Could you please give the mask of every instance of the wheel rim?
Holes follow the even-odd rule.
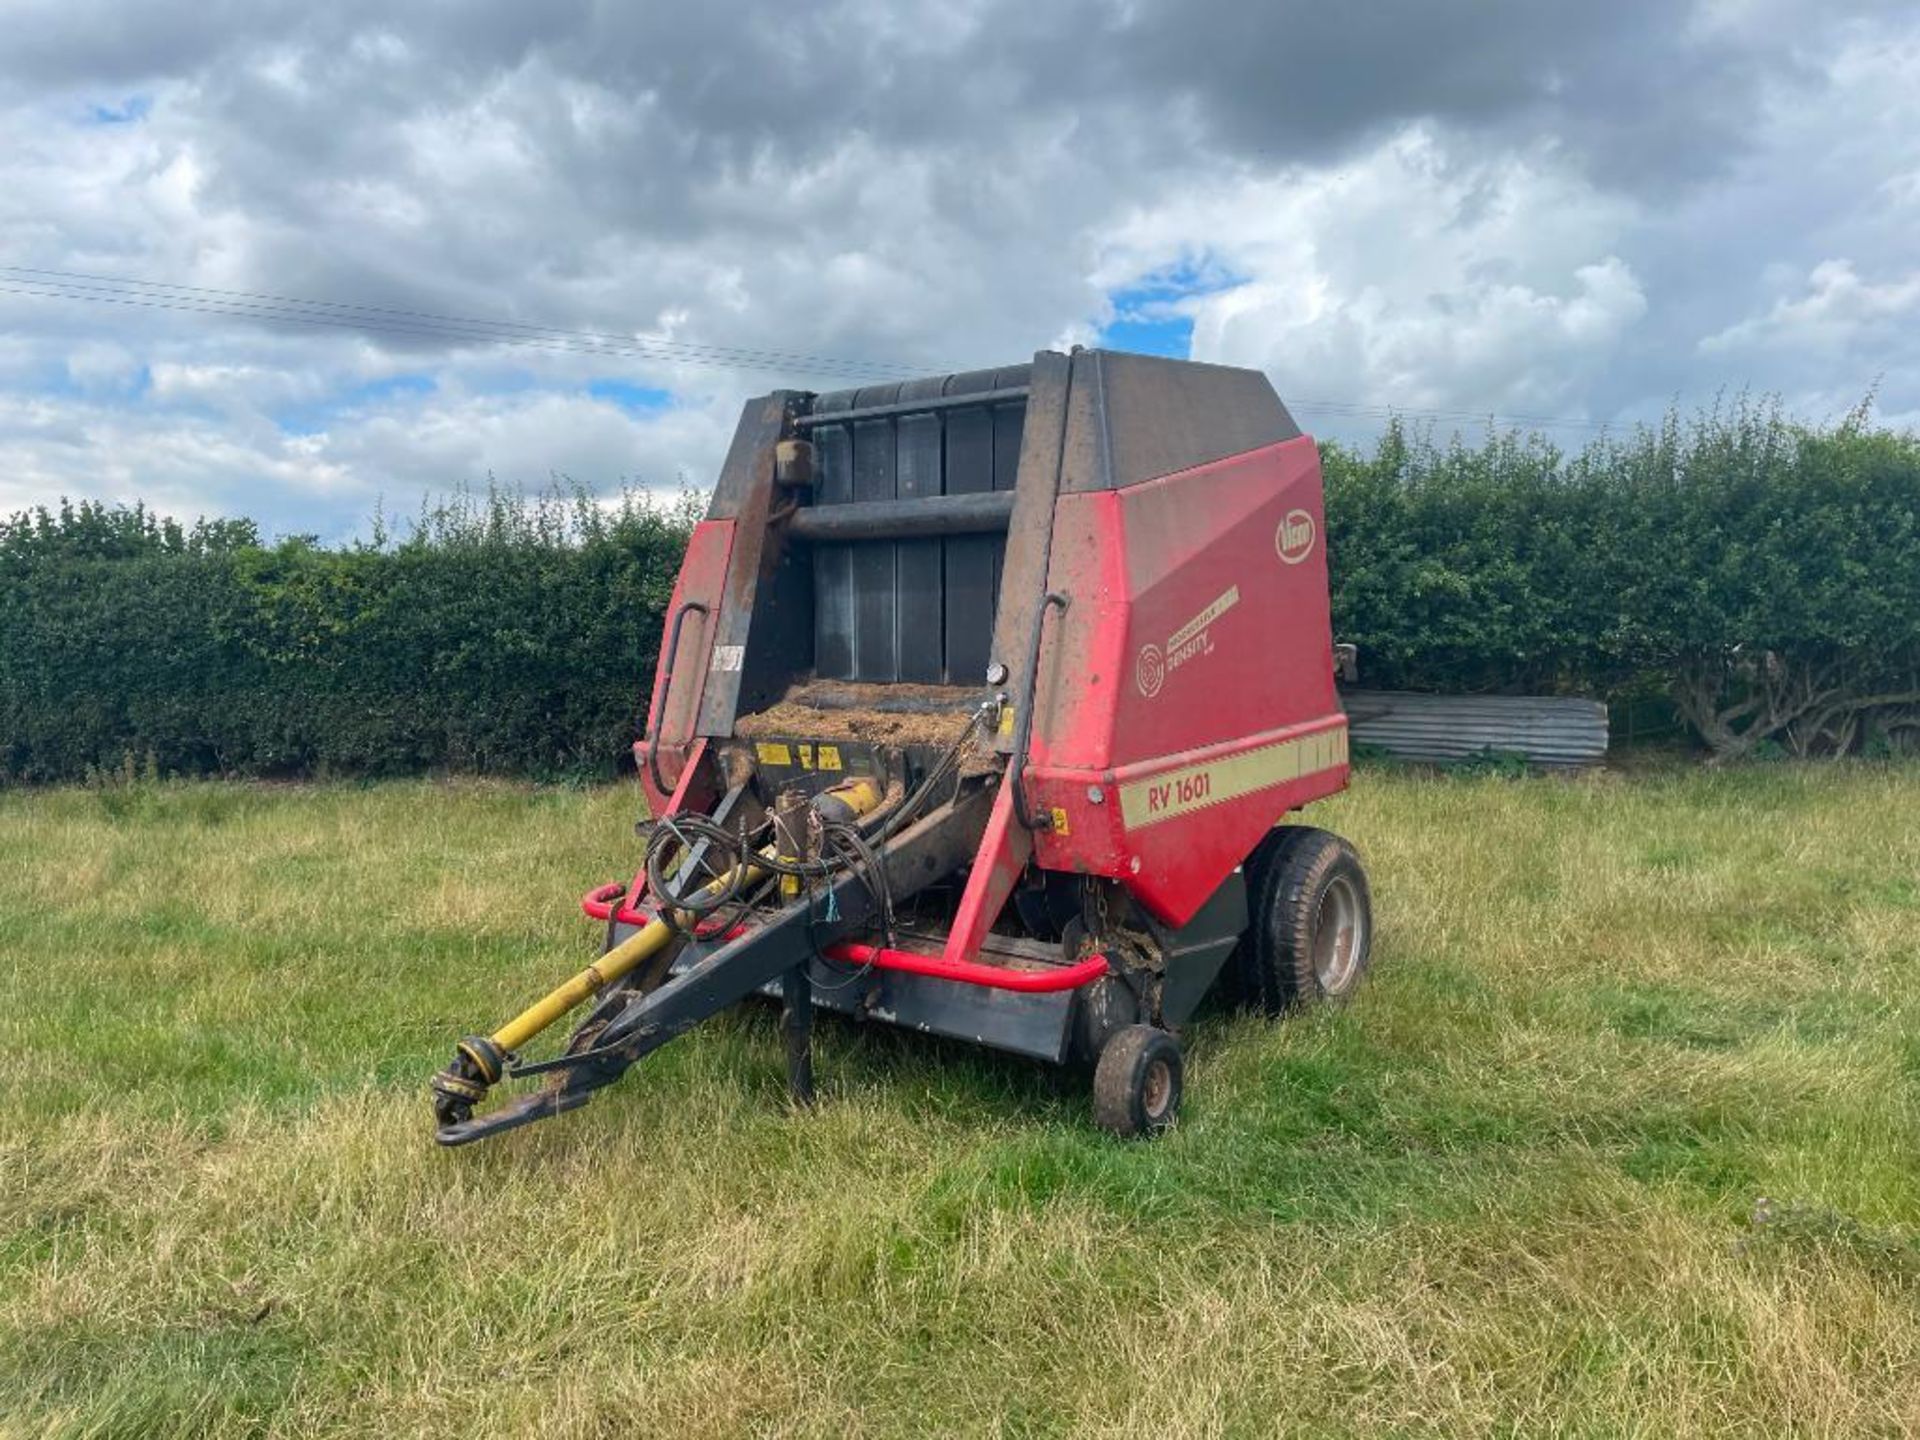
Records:
[[[1165,1114],[1171,1102],[1172,1086],[1172,1076],[1170,1067],[1165,1060],[1157,1059],[1149,1063],[1142,1082],[1142,1106],[1148,1119],[1156,1120]]]
[[[1315,975],[1323,994],[1340,995],[1353,983],[1366,942],[1366,917],[1355,888],[1346,876],[1336,876],[1329,884],[1320,902],[1313,938],[1313,962]]]

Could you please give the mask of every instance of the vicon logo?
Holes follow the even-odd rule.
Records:
[[[1301,563],[1313,552],[1316,538],[1316,527],[1312,516],[1304,510],[1295,508],[1286,514],[1275,531],[1275,548],[1280,559],[1289,565]]]

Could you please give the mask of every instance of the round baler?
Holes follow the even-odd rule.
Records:
[[[1091,1069],[1095,1119],[1123,1136],[1156,1133],[1177,1115],[1183,1081],[1179,1029],[1217,985],[1266,1012],[1349,995],[1368,964],[1372,907],[1363,866],[1347,842],[1289,817],[1348,783],[1347,723],[1335,691],[1319,455],[1259,372],[1092,349],[1016,366],[825,394],[781,390],[747,404],[705,518],[693,532],[668,612],[637,768],[652,815],[634,877],[590,891],[582,906],[604,925],[605,950],[592,966],[492,1035],[467,1037],[434,1083],[439,1140],[456,1145],[578,1106],[646,1054],[715,1012],[760,993],[782,1000],[790,1086],[812,1097],[811,1026],[815,1007]],[[518,1052],[559,1017],[589,1007],[559,1054],[532,1062]],[[517,1100],[482,1109],[490,1086],[513,1075],[542,1078]]]

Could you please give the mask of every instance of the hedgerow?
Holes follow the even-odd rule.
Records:
[[[306,536],[265,545],[251,521],[216,521],[185,527],[143,509],[81,504],[19,516],[0,527],[0,773],[27,780],[68,779],[133,761],[166,773],[385,774],[441,769],[546,775],[608,771],[630,739],[690,520],[687,507],[656,507],[633,497],[605,508],[584,497],[522,497],[457,498],[423,515],[407,535],[324,549]]]
[[[331,549],[303,536],[268,543],[246,519],[179,524],[142,508],[66,504],[0,521],[0,778],[57,781],[129,765],[180,773],[377,775],[439,769],[541,775],[607,773],[632,741],[694,505],[492,494],[457,498],[424,514],[400,539],[384,533]],[[1619,699],[1664,694],[1714,755],[1908,748],[1920,737],[1920,436],[1869,426],[1863,411],[1825,428],[1793,424],[1772,406],[1739,402],[1565,453],[1537,435],[1494,433],[1475,445],[1391,425],[1370,450],[1324,445],[1336,638],[1358,644],[1365,684],[1447,691],[1559,691]]]
[[[1357,643],[1368,683],[1436,690],[1548,690],[1618,698],[1660,690],[1716,756],[1738,756],[1766,746],[1806,754],[1909,745],[1920,728],[1920,436],[1868,426],[1863,410],[1827,428],[1793,424],[1771,405],[1739,402],[1565,453],[1538,436],[1496,434],[1478,445],[1436,441],[1393,425],[1369,453],[1324,446],[1335,625],[1340,639]]]

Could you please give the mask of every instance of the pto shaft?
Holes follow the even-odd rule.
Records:
[[[436,1118],[442,1127],[466,1121],[474,1106],[503,1075],[515,1052],[578,1006],[613,985],[666,948],[679,930],[664,917],[656,918],[488,1036],[470,1036],[457,1043],[455,1059],[433,1078]],[[868,779],[846,781],[815,797],[813,808],[827,820],[852,820],[875,809],[882,797],[879,787]],[[770,845],[703,888],[698,898],[712,897],[756,884],[770,872],[761,861],[778,858],[778,847]],[[676,917],[691,925],[693,916]]]

